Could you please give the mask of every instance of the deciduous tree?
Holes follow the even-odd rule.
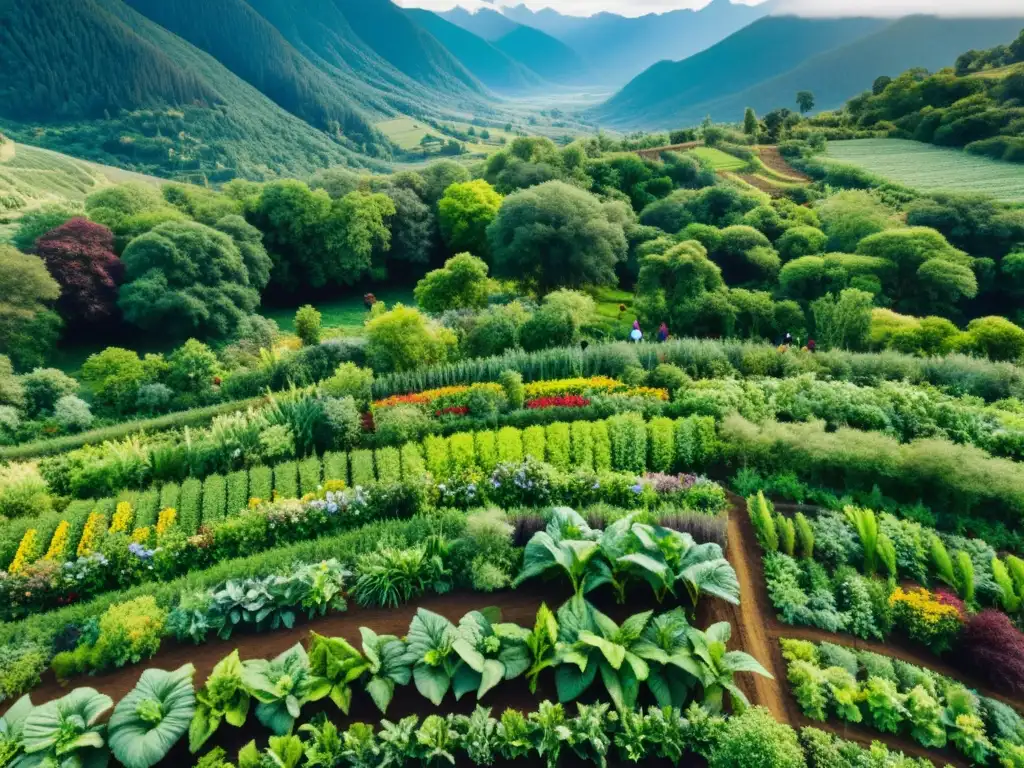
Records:
[[[431,271],[416,284],[415,297],[420,307],[427,312],[438,313],[451,309],[474,309],[486,307],[490,283],[487,264],[469,253],[461,253],[446,261],[443,268]]]
[[[442,235],[451,252],[468,252],[484,256],[488,254],[487,228],[495,219],[502,205],[502,198],[484,179],[450,185],[438,203],[438,217]]]
[[[50,308],[60,295],[60,287],[47,270],[43,260],[37,256],[24,254],[10,246],[0,244],[0,347],[11,359],[16,368],[24,370],[40,366],[44,363],[55,345],[61,328],[61,319]]]

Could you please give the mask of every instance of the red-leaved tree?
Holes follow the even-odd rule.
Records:
[[[110,319],[117,311],[118,286],[123,276],[122,262],[114,252],[114,235],[108,228],[83,218],[74,218],[39,237],[36,243],[36,252],[43,259],[48,270],[61,287],[61,294],[57,304],[58,311],[70,327],[74,322],[94,323]]]

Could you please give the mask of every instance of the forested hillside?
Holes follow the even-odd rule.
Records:
[[[911,16],[891,21],[867,19],[813,20],[789,17],[763,19],[687,61],[656,65],[591,113],[594,119],[618,127],[664,128],[697,123],[707,115],[717,121],[739,121],[748,105],[760,114],[778,107],[795,107],[795,94],[802,89],[814,93],[815,109],[831,109],[867,87],[879,76],[894,76],[913,67],[935,69],[944,66],[967,48],[986,48],[1009,39],[1024,22],[1024,18],[992,18],[976,19]],[[693,86],[697,71],[704,73],[697,80],[714,82],[715,88]]]
[[[499,91],[517,92],[543,87],[544,81],[540,76],[486,40],[430,11],[411,8],[406,11],[416,23],[428,31],[444,45],[465,67],[490,88]]]
[[[139,35],[93,0],[69,3],[58,0],[40,0],[30,5],[10,2],[0,5],[0,111],[11,119],[52,120],[103,117],[103,112],[173,104],[203,103],[210,106],[221,100],[219,94],[198,76]]]
[[[1015,40],[984,50],[969,50],[956,57],[955,66],[929,75],[925,70],[911,69],[894,78],[884,77],[875,81],[871,90],[850,99],[839,111],[824,114],[810,121],[809,127],[832,137],[847,138],[865,133],[870,136],[885,131],[892,136],[954,147],[965,147],[969,152],[1014,162],[1024,162],[1024,30],[1024,21],[1018,19],[1014,28],[1022,30]]]

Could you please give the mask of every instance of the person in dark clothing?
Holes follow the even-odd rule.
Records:
[[[809,338],[807,344],[807,350],[813,354],[816,350],[816,343],[813,338]]]
[[[663,322],[660,326],[658,333],[658,338],[659,342],[666,342],[669,336],[669,331],[666,323]]]
[[[787,332],[783,340],[783,345],[788,347],[792,345],[793,341],[792,333]]]

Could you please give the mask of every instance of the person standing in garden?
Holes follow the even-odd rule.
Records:
[[[669,331],[666,323],[662,322],[658,331],[658,341],[663,343],[668,340],[669,335]]]
[[[634,320],[632,332],[631,330],[630,335],[630,339],[635,342],[639,343],[643,339],[643,334],[638,320]]]

